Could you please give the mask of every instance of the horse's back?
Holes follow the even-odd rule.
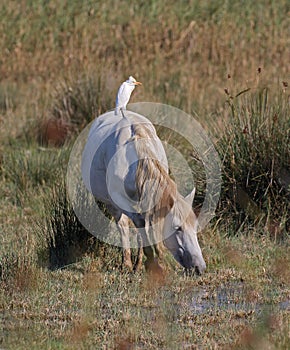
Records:
[[[102,115],[95,120],[90,129],[86,145],[83,152],[82,161],[82,175],[86,188],[96,197],[110,205],[112,191],[117,194],[125,185],[127,193],[133,197],[136,195],[135,180],[137,166],[140,155],[136,150],[136,141],[144,144],[142,157],[152,157],[152,155],[167,167],[167,160],[165,152],[161,142],[157,136],[154,126],[148,119],[141,115],[130,111],[126,111],[126,117],[120,116],[116,116],[113,111]]]

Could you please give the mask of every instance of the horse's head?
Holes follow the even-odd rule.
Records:
[[[189,269],[194,268],[197,273],[200,274],[205,270],[206,266],[197,238],[197,219],[192,209],[192,203],[195,191],[195,188],[185,199],[180,195],[178,195],[173,207],[167,215],[164,222],[164,237],[168,237],[164,240],[164,244],[174,257],[184,268]]]

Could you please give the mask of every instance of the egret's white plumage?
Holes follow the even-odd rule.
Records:
[[[121,110],[126,110],[126,107],[129,101],[131,95],[136,85],[142,85],[142,83],[138,82],[134,77],[130,76],[127,81],[123,82],[120,87],[117,94],[116,98],[116,102],[115,115],[119,114]]]

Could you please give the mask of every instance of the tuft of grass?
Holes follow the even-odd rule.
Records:
[[[50,113],[54,118],[63,120],[70,123],[73,129],[81,130],[82,128],[99,115],[112,108],[114,97],[106,88],[104,77],[95,73],[88,72],[83,74],[79,73],[77,77],[64,80],[55,88],[54,97],[54,103],[51,109]]]
[[[101,259],[103,268],[108,269],[113,269],[116,267],[120,269],[121,265],[121,250],[117,247],[111,246],[99,240],[88,231],[79,220],[74,210],[67,193],[66,186],[61,182],[52,187],[49,195],[45,200],[44,206],[45,208],[45,226],[41,220],[38,224],[39,238],[47,248],[47,252],[41,248],[38,250],[39,260],[43,266],[47,266],[53,270],[68,266],[81,260],[86,256],[97,257]],[[96,215],[96,213],[91,211],[89,206],[85,203],[86,199],[82,197],[78,198],[82,209],[86,211],[85,215]],[[107,229],[100,217],[96,224],[102,228],[104,234]],[[105,214],[106,209],[100,204]],[[42,261],[46,259],[49,261]]]
[[[223,190],[223,200],[221,204],[228,215],[239,215],[243,211],[243,218],[247,217],[253,222],[261,222],[276,234],[286,232],[289,228],[290,165],[290,125],[288,95],[281,93],[277,96],[272,96],[267,87],[253,93],[246,91],[239,93],[234,97],[227,90],[229,110],[228,120],[217,146],[223,162],[223,175],[224,179]]]
[[[51,105],[42,111],[43,117],[34,124],[33,131],[27,132],[33,140],[33,133],[35,138],[42,146],[54,146],[59,147],[69,143],[79,131],[83,129],[87,124],[106,111],[113,108],[114,97],[108,89],[108,79],[106,80],[103,73],[100,73],[94,70],[79,72],[72,74],[68,77],[60,79],[50,94]]]
[[[95,237],[90,234],[82,225],[79,221],[67,196],[65,187],[62,183],[52,189],[49,200],[47,200],[45,205],[46,209],[46,224],[44,229],[43,236],[47,238],[47,242],[49,253],[49,268],[54,269],[68,265],[82,258],[86,254],[91,254],[97,251],[98,243]]]
[[[37,287],[38,274],[37,269],[33,260],[31,256],[22,256],[18,253],[10,252],[0,256],[0,286],[11,293],[15,291],[24,291],[33,288]]]

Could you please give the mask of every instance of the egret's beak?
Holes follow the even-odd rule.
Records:
[[[140,85],[138,86],[142,85],[142,83],[137,81],[133,83],[135,84],[133,85]]]

